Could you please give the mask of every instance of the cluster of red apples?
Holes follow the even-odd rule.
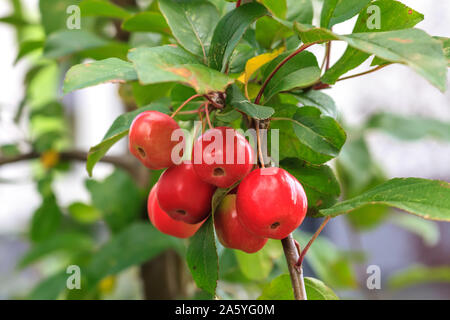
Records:
[[[179,142],[171,139],[173,131],[179,128],[178,124],[168,115],[155,111],[147,111],[140,114],[134,119],[129,132],[129,148],[131,153],[150,169],[166,169],[148,196],[148,215],[153,225],[162,233],[181,238],[192,237],[211,214],[211,201],[216,188],[229,188],[240,182],[222,201],[214,215],[214,222],[216,233],[222,245],[228,248],[237,249],[250,253],[256,252],[263,248],[268,238],[277,239],[284,239],[301,224],[307,212],[307,200],[302,185],[290,174],[282,168],[255,168],[255,156],[252,148],[243,135],[228,127],[217,127],[208,130],[195,141],[192,153],[192,161],[184,161],[179,164],[174,164],[172,151]]]

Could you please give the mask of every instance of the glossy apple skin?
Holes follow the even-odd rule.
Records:
[[[216,127],[205,132],[194,144],[192,156],[195,171],[202,180],[221,188],[226,188],[230,187],[243,178],[252,170],[255,160],[253,149],[245,137],[232,128],[226,127]],[[216,137],[219,141],[216,148],[214,147]],[[227,133],[229,134],[228,142],[227,144]]]
[[[144,164],[147,168],[155,170],[167,168],[173,165],[172,154],[172,150],[179,142],[184,143],[184,138],[180,141],[172,141],[171,137],[174,130],[180,129],[177,123],[169,116],[157,111],[145,111],[138,115],[133,121],[130,127],[129,136],[129,151]],[[179,155],[182,156],[182,151]]]
[[[198,230],[201,226],[203,222],[196,224],[188,224],[184,222],[175,220],[171,218],[168,214],[161,209],[156,198],[157,183],[152,189],[149,195],[147,205],[149,219],[156,229],[165,234],[179,238],[188,238],[194,235]]]
[[[262,249],[266,243],[268,239],[256,236],[243,227],[237,216],[236,207],[236,194],[229,194],[224,198],[214,216],[215,229],[219,240],[224,247],[241,250],[248,253],[254,253]]]
[[[305,217],[307,210],[307,198],[303,188],[296,178],[283,169],[279,168],[268,168],[264,169],[257,169],[251,172],[240,184],[237,193],[236,207],[239,220],[248,230],[258,236],[276,239],[282,239],[286,237],[300,225]]]
[[[169,167],[161,176],[158,183],[157,197],[160,207],[172,217],[173,219],[183,221],[190,224],[196,224],[205,219],[210,214],[211,208],[211,200],[216,187],[201,180],[194,171],[193,166],[190,161],[184,161],[181,165]]]

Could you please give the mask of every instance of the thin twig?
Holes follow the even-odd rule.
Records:
[[[328,41],[326,44],[326,46],[324,58],[321,68],[322,72],[325,69],[326,72],[329,68],[330,64],[331,44],[331,41]]]
[[[179,111],[191,101],[194,99],[203,96],[200,94],[196,94],[194,95],[189,98],[184,102],[183,103],[180,107],[177,108],[177,110],[175,110],[171,116],[171,118],[174,118]]]
[[[309,47],[317,43],[315,42],[312,43],[303,45],[280,62],[275,68],[269,75],[264,82],[255,100],[255,104],[259,104],[265,89],[268,84],[273,77],[279,70],[283,65],[298,54],[300,53]]]
[[[384,64],[386,65],[381,65],[367,71],[360,73],[337,79],[336,82],[339,81],[345,80],[361,76],[372,73],[373,72],[377,71],[389,65],[390,64]]]
[[[304,258],[308,250],[312,244],[319,235],[325,226],[331,218],[331,216],[328,216],[322,223],[315,233],[309,241],[308,243],[302,251],[298,260],[296,264],[297,267],[301,267]]]

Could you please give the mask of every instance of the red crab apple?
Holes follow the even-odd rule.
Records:
[[[172,166],[176,161],[182,157],[182,147],[179,154],[172,156],[172,149],[179,143],[184,143],[184,138],[176,139],[172,140],[172,135],[174,131],[180,128],[176,122],[169,116],[157,111],[145,111],[138,115],[133,121],[130,127],[129,134],[129,151],[147,167],[154,170],[166,168]],[[180,135],[182,134],[180,130]]]
[[[214,216],[214,222],[216,231],[218,238],[222,245],[228,248],[237,249],[249,253],[254,253],[263,248],[268,239],[256,236],[243,227],[237,216],[236,207],[236,194],[228,194],[222,201]]]
[[[307,211],[307,199],[303,188],[296,178],[283,169],[274,167],[268,168],[257,169],[250,173],[240,184],[237,193],[236,207],[239,220],[248,230],[258,236],[276,239],[282,239],[286,237],[302,223]]]
[[[158,183],[157,197],[160,207],[172,217],[173,219],[183,221],[190,224],[196,224],[203,220],[209,215],[211,208],[211,200],[216,188],[212,185],[205,182],[199,178],[193,170],[193,166],[190,161],[185,161],[179,165],[168,168],[161,176]]]
[[[156,196],[157,188],[157,183],[152,189],[149,195],[147,204],[148,214],[150,220],[157,230],[165,234],[180,238],[188,238],[194,235],[201,226],[203,222],[196,224],[188,224],[184,222],[175,220],[171,218],[168,214],[161,209],[158,203]]]
[[[195,142],[192,155],[194,166],[194,170],[201,179],[220,188],[228,188],[246,176],[252,170],[255,159],[253,149],[245,137],[232,128],[226,127],[218,127],[207,131]]]

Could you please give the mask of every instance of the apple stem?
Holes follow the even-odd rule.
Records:
[[[172,113],[171,118],[174,118],[182,108],[186,106],[189,102],[196,98],[202,97],[202,95],[200,94],[196,94],[192,96],[185,101],[184,100],[183,104],[179,107]]]
[[[260,132],[260,128],[259,121],[257,120],[255,120],[256,124],[257,141],[257,145],[258,155],[261,167],[264,168],[265,168],[265,161],[262,152],[261,143]]]
[[[301,252],[300,256],[296,264],[297,267],[301,267],[303,262],[303,260],[308,250],[312,244],[319,235],[325,226],[331,218],[331,216],[327,216],[320,226],[309,241],[307,245],[305,247]]]
[[[307,296],[305,288],[304,280],[303,275],[303,270],[301,266],[299,268],[296,264],[299,256],[298,250],[292,235],[289,236],[281,240],[289,271],[295,299],[298,300],[307,300]]]
[[[275,68],[269,75],[264,82],[255,100],[255,104],[259,104],[261,100],[263,94],[266,87],[275,74],[281,69],[281,67],[291,59],[309,47],[317,43],[313,42],[309,44],[304,44],[280,62]]]
[[[205,106],[205,113],[207,122],[210,129],[214,128],[213,127],[210,119],[209,109],[209,105],[208,102]]]

